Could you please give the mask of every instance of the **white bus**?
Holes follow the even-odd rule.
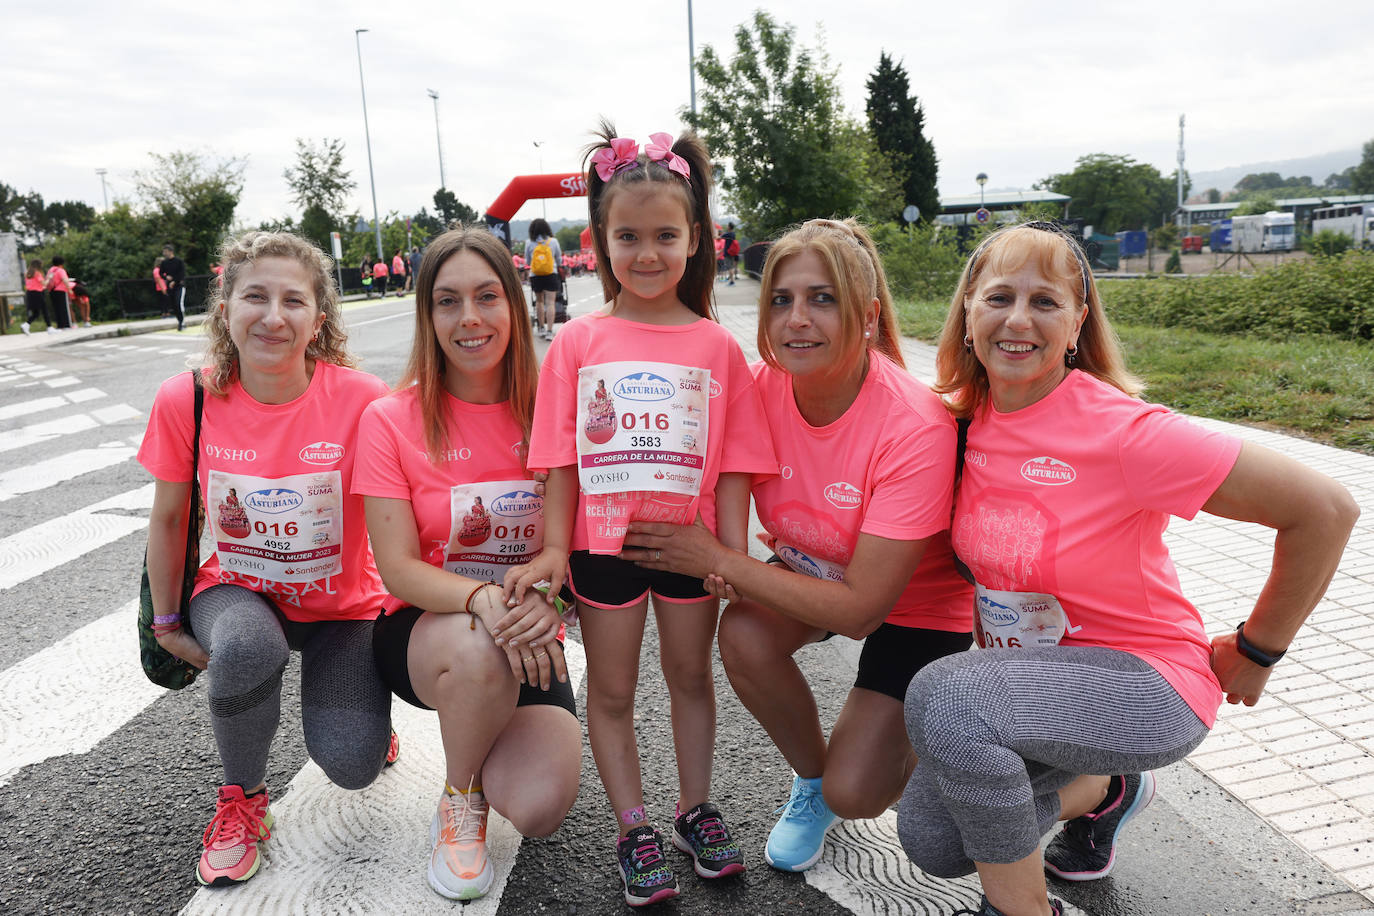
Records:
[[[1233,252],[1253,253],[1292,250],[1295,246],[1295,214],[1272,211],[1262,214],[1232,217],[1231,248]]]
[[[1312,216],[1312,231],[1313,235],[1324,230],[1334,231],[1350,237],[1354,248],[1374,248],[1374,203],[1358,203],[1327,207],[1314,210]]]

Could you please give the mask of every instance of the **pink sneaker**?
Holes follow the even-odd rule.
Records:
[[[228,785],[219,787],[216,813],[202,836],[204,849],[197,870],[197,879],[204,886],[228,886],[248,880],[256,873],[261,861],[258,848],[259,842],[270,837],[273,817],[270,811],[268,793],[264,790],[247,798],[239,785]]]

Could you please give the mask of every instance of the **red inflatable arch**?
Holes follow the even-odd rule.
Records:
[[[506,188],[490,206],[484,216],[488,228],[508,245],[512,243],[509,225],[511,219],[524,203],[533,199],[561,198],[585,196],[587,192],[585,177],[581,172],[543,175],[527,175],[514,177]]]

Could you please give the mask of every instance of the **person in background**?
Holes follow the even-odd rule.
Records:
[[[154,282],[156,299],[161,317],[166,317],[170,315],[167,293],[167,284],[160,268],[165,258],[159,256],[155,260],[152,276]]]
[[[65,269],[65,262],[63,256],[54,256],[45,279],[45,287],[49,295],[51,308],[56,319],[58,330],[70,330],[72,323],[69,296],[72,290],[72,283]]]
[[[30,334],[31,324],[41,315],[45,322],[47,332],[56,333],[45,292],[46,276],[40,259],[30,259],[25,279],[26,320],[21,324],[21,329],[24,334]]]
[[[384,299],[390,282],[389,274],[390,272],[388,265],[384,257],[379,255],[372,268],[372,272],[374,284],[374,288],[380,297]]]
[[[89,292],[85,286],[78,281],[72,281],[72,304],[81,323],[80,327],[91,327],[90,314],[91,305]]]
[[[167,284],[167,293],[170,310],[175,314],[178,324],[177,331],[184,331],[185,319],[185,293],[186,267],[183,261],[176,256],[173,246],[169,244],[163,247],[163,262],[159,268]]]
[[[397,249],[393,256],[390,267],[396,290],[396,298],[402,297],[408,286],[410,279],[407,275],[407,267],[406,260],[403,255],[403,249]]]
[[[561,259],[561,249],[548,222],[540,217],[530,223],[529,237],[524,246],[524,256],[529,265],[530,285],[536,299],[536,316],[541,339],[549,340],[553,339],[556,314],[556,299],[560,286],[559,266]]]
[[[933,876],[954,877],[977,871],[984,893],[980,916],[1052,916],[1063,904],[1047,897],[1044,870],[1070,882],[1102,878],[1114,867],[1120,831],[1155,794],[1152,770],[1182,759],[1206,737],[1222,700],[1255,704],[1272,670],[1326,590],[1360,510],[1341,484],[1276,452],[1200,425],[1137,397],[1142,386],[1127,370],[1081,246],[1056,223],[1034,221],[997,230],[971,254],[955,293],[937,351],[938,390],[969,427],[951,532],[953,547],[975,578],[980,650],[937,659],[915,675],[905,697],[906,728],[919,761],[900,803],[897,834],[914,864]],[[1171,516],[1191,518],[1199,511],[1274,529],[1272,570],[1251,611],[1234,631],[1208,640],[1199,612],[1184,595],[1162,536]],[[1041,856],[1040,841],[1058,818],[1069,821]]]
[[[733,286],[737,278],[737,267],[739,252],[739,246],[733,222],[729,222],[725,232],[721,235],[724,242],[724,254],[728,285]]]
[[[421,250],[417,247],[413,247],[408,258],[408,263],[411,289],[413,290],[423,260]]]

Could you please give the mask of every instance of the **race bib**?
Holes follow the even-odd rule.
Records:
[[[340,471],[335,470],[276,478],[261,478],[210,470],[206,507],[216,543],[217,559],[222,571],[279,582],[305,583],[336,575],[341,571],[343,532],[343,491]]]
[[[774,540],[773,547],[775,553],[794,571],[814,578],[837,582],[843,582],[846,567],[820,557],[808,554],[780,540]]]
[[[1066,634],[1075,632],[1079,627],[1070,627],[1066,616],[1057,598],[1050,594],[991,590],[975,583],[977,610],[978,644],[985,648],[1012,648],[1053,646],[1059,644]]]
[[[542,549],[544,520],[541,497],[534,494],[532,480],[514,480],[461,485],[451,487],[451,532],[445,555],[444,569],[476,580],[501,582],[510,566],[530,560]]]
[[[656,491],[696,497],[700,493],[706,455],[711,378],[709,370],[654,362],[624,361],[583,367],[579,371],[577,428],[578,477],[584,494],[599,494]]]

